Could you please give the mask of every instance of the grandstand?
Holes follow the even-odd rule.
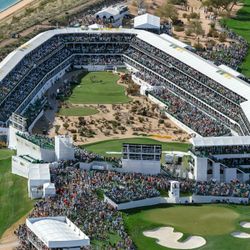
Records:
[[[43,108],[46,102],[43,98],[44,93],[67,71],[75,67],[90,70],[105,70],[116,67],[125,66],[131,70],[135,80],[142,80],[152,87],[145,92],[149,98],[156,100],[164,106],[167,113],[190,131],[204,137],[211,136],[225,136],[236,135],[245,136],[250,135],[250,87],[247,83],[188,50],[177,45],[174,40],[141,30],[127,29],[111,29],[89,30],[78,28],[64,28],[66,29],[51,30],[40,34],[13,52],[0,63],[0,127],[8,126],[12,113],[23,116],[27,119],[27,126],[29,126]]]

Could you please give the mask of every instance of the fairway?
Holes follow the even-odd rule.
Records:
[[[126,103],[131,100],[125,94],[125,88],[117,84],[119,76],[114,74],[110,72],[88,72],[82,79],[80,84],[74,86],[72,95],[68,99],[70,103],[77,104],[111,104]]]
[[[85,107],[71,107],[67,108],[61,108],[58,114],[60,117],[60,115],[65,116],[88,116],[93,115],[98,113],[98,110],[96,109]]]
[[[5,230],[9,228],[13,224],[26,214],[32,209],[33,203],[27,196],[27,180],[21,177],[11,174],[11,159],[10,157],[13,153],[13,151],[7,150],[0,150],[0,238]]]
[[[239,224],[242,220],[250,220],[250,215],[249,206],[223,205],[208,205],[186,206],[175,205],[173,206],[166,206],[162,207],[128,210],[124,216],[125,220],[125,224],[131,236],[139,250],[164,250],[168,249],[157,244],[155,239],[144,236],[143,231],[158,228],[164,226],[170,226],[174,227],[176,231],[184,233],[183,240],[189,236],[194,235],[202,236],[206,239],[207,243],[206,245],[196,249],[209,250],[236,250],[234,249],[245,250],[250,249],[250,243],[249,239],[238,239],[231,236],[230,233],[234,231],[242,231],[250,233],[250,229],[242,229]]]
[[[228,27],[238,34],[243,37],[250,43],[250,0],[244,0],[244,7],[239,10],[236,17],[230,19],[226,19],[225,22]],[[245,60],[241,66],[242,73],[249,77],[250,77],[250,49],[248,52],[247,58],[246,56]]]
[[[94,143],[83,145],[81,146],[83,147],[89,151],[97,153],[103,155],[109,155],[105,153],[111,151],[116,152],[121,152],[123,143],[128,143],[147,144],[158,144],[162,145],[162,150],[165,151],[172,151],[172,150],[176,151],[180,151],[187,152],[189,147],[190,147],[190,144],[185,143],[169,142],[163,142],[159,141],[149,138],[143,138],[138,138],[119,139],[115,140],[108,140]],[[115,155],[118,156],[119,158],[119,155]]]

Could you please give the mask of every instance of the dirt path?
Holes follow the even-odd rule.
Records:
[[[24,223],[25,223],[26,218],[28,214],[27,214],[21,218],[9,228],[6,230],[0,240],[0,250],[11,250],[17,247],[19,243],[18,240],[18,239],[14,233],[14,232],[18,227],[20,225]]]

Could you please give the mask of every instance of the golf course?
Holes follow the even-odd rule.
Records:
[[[125,224],[128,231],[139,250],[165,250],[170,248],[161,246],[157,243],[156,239],[144,236],[142,232],[167,226],[173,227],[175,231],[183,233],[183,237],[179,240],[183,242],[191,235],[202,236],[206,241],[205,245],[196,249],[209,250],[236,250],[234,249],[245,250],[250,249],[250,239],[241,239],[233,237],[231,233],[235,231],[240,231],[250,233],[250,229],[243,228],[239,225],[241,221],[250,221],[250,213],[249,206],[225,205],[196,205],[194,206],[170,205],[159,207],[152,207],[139,209],[129,210],[124,213]]]
[[[149,138],[145,137],[138,137],[136,138],[119,139],[102,141],[94,143],[83,145],[82,146],[82,147],[91,152],[97,153],[101,155],[110,155],[106,153],[109,152],[121,152],[122,150],[122,144],[125,143],[146,144],[159,144],[162,146],[162,150],[165,151],[178,151],[187,152],[189,147],[190,147],[190,144],[185,143],[173,142],[164,142]],[[120,157],[119,153],[117,156]]]
[[[13,224],[26,214],[32,209],[33,203],[28,197],[27,192],[27,180],[21,177],[11,174],[11,156],[15,152],[5,149],[0,149],[0,239],[5,230],[6,230]]]
[[[73,92],[71,96],[69,97],[68,101],[73,104],[111,104],[126,103],[131,100],[125,95],[125,88],[117,84],[118,79],[119,81],[119,76],[115,75],[111,72],[90,72],[84,75],[80,83],[74,86]]]

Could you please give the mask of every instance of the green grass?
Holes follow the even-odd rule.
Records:
[[[187,152],[190,145],[190,144],[185,143],[169,142],[163,142],[155,140],[150,138],[146,138],[142,137],[143,138],[133,138],[123,139],[109,140],[88,144],[81,146],[85,148],[89,151],[97,153],[101,155],[107,155],[106,152],[110,151],[117,152],[121,152],[122,150],[122,144],[125,143],[149,144],[161,144],[162,146],[162,150],[165,151],[172,151],[170,150],[178,151],[182,151]],[[115,155],[118,156],[120,155]]]
[[[70,103],[77,104],[111,104],[126,103],[131,100],[125,95],[125,91],[124,87],[117,84],[119,76],[114,74],[110,72],[89,72],[82,78],[81,83],[75,86],[72,94],[68,99]]]
[[[7,230],[8,228],[31,210],[33,206],[33,202],[28,198],[27,193],[27,179],[11,174],[11,159],[10,157],[13,153],[13,151],[7,150],[0,150],[0,238],[6,229]]]
[[[10,158],[14,153],[14,151],[6,149],[0,149],[0,160]]]
[[[244,7],[239,10],[236,17],[229,19],[223,20],[227,26],[235,32],[243,37],[250,43],[250,0],[244,0]],[[249,49],[248,54],[240,68],[242,73],[249,77],[250,77],[250,51]]]
[[[183,206],[179,205],[173,206],[168,205],[168,206],[130,210],[124,214],[125,224],[128,231],[139,250],[164,250],[168,249],[157,244],[155,239],[146,237],[143,235],[143,231],[153,229],[164,226],[171,226],[175,228],[175,231],[181,232],[185,235],[182,240],[190,235],[199,235],[205,238],[208,244],[198,249],[203,250],[236,250],[234,249],[245,250],[250,249],[250,239],[238,239],[231,236],[230,233],[234,231],[242,231],[250,233],[250,229],[243,229],[239,224],[242,220],[250,221],[250,206],[222,205],[211,205]]]
[[[61,108],[58,114],[60,117],[60,115],[63,116],[89,116],[97,114],[99,111],[96,109],[91,108],[87,107],[71,107],[67,108]]]

